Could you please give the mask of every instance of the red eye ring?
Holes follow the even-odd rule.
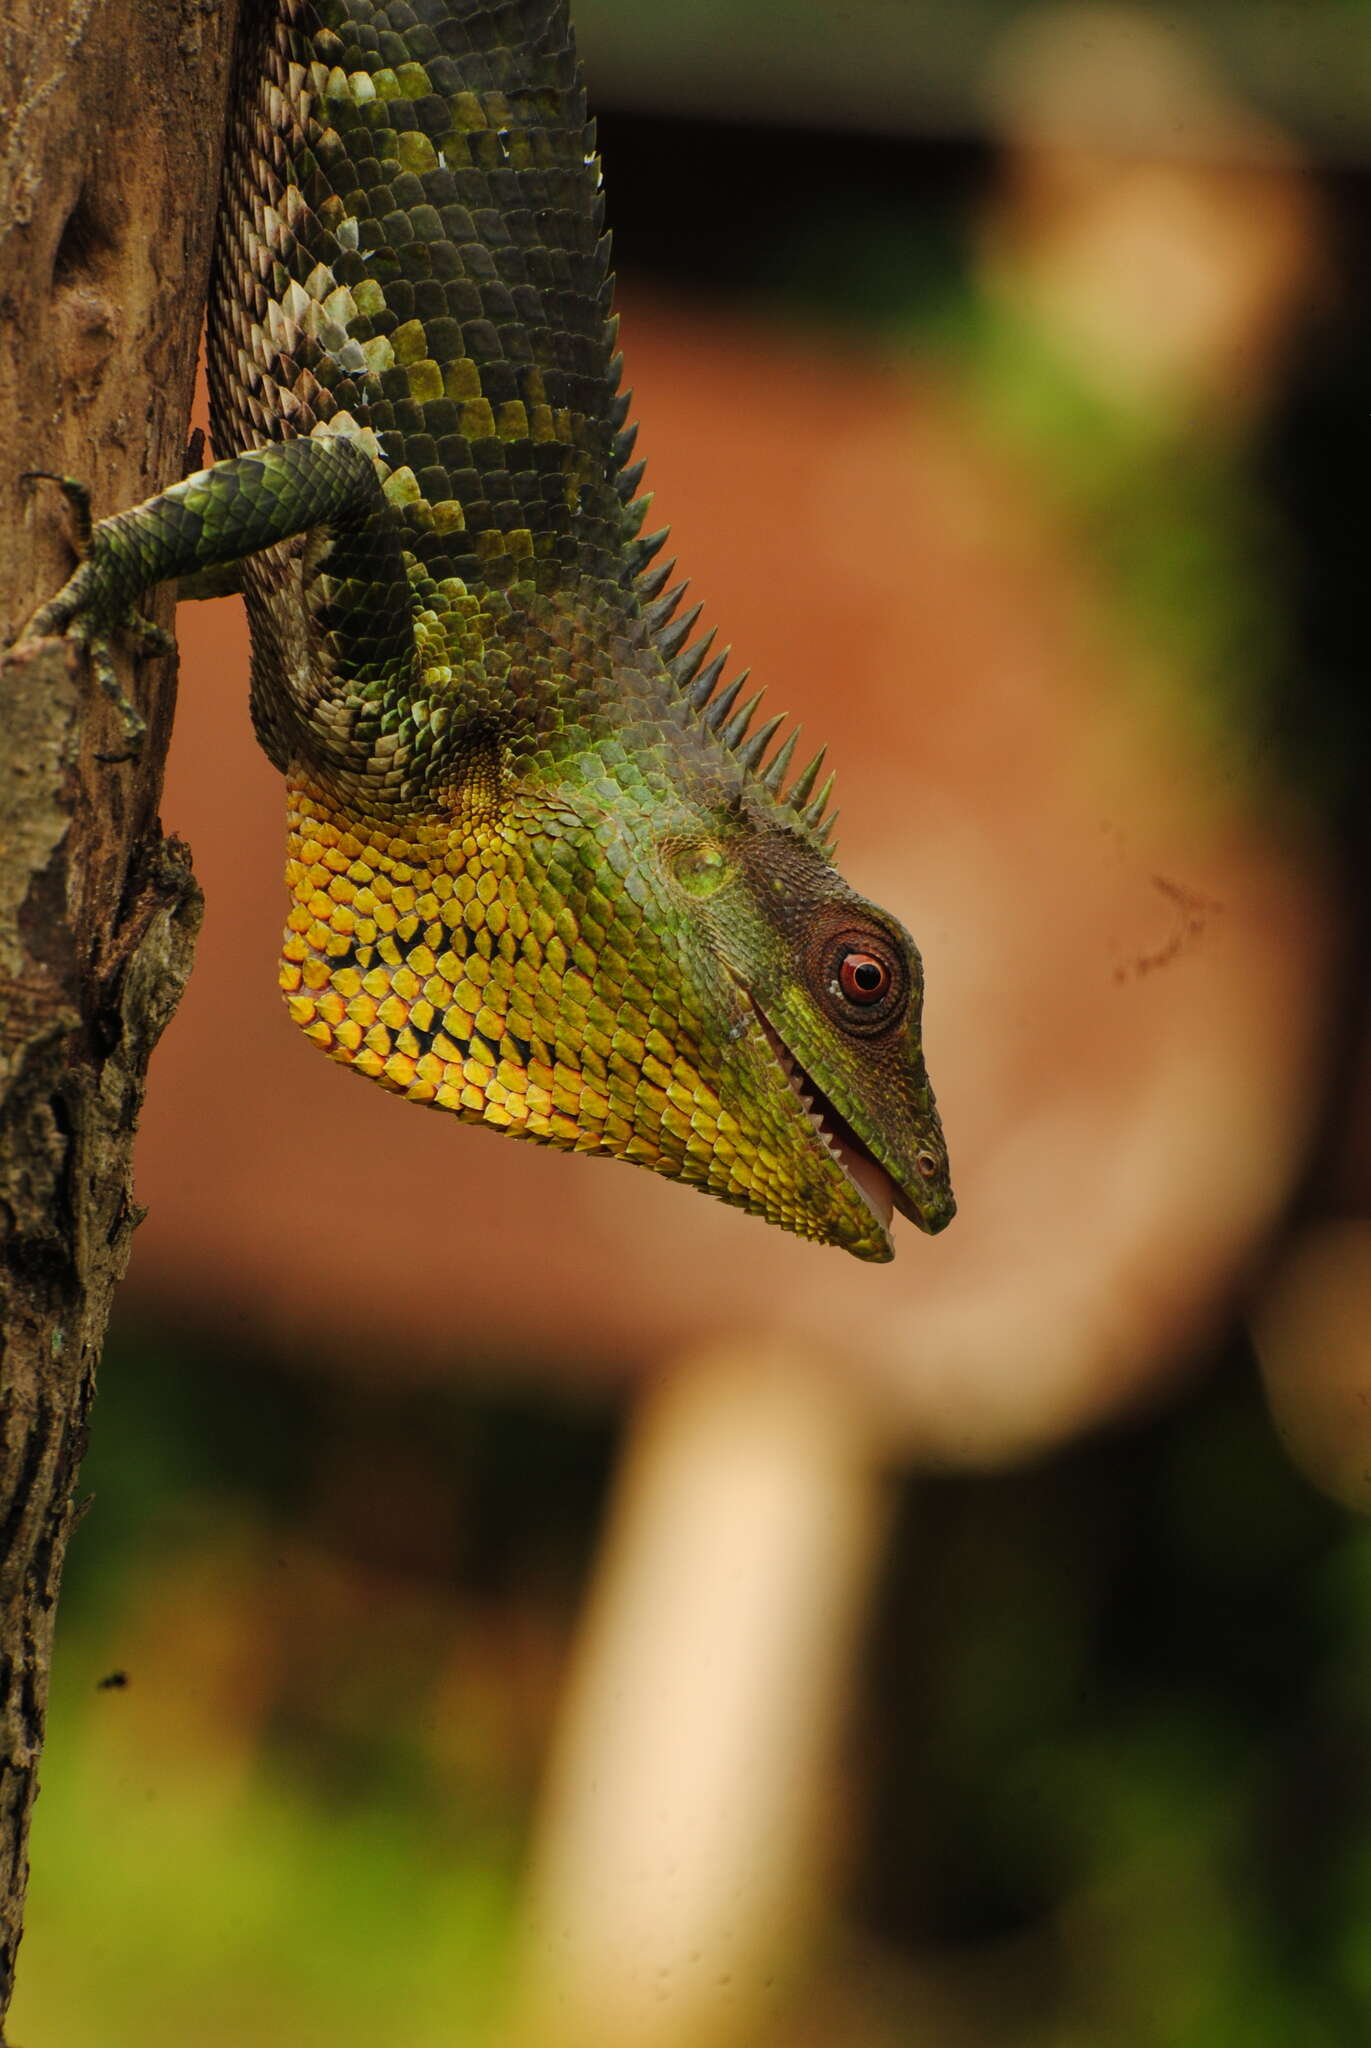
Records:
[[[898,1028],[914,1001],[916,1020],[919,992],[917,955],[906,956],[897,941],[880,931],[849,923],[817,932],[808,967],[813,993],[831,1021],[847,1034],[867,1038],[884,1037]]]
[[[841,990],[848,1000],[860,1006],[869,1006],[879,1002],[886,996],[891,986],[892,976],[888,964],[873,954],[853,949],[844,954],[839,965],[838,979]]]

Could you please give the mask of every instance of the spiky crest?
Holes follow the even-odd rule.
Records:
[[[767,765],[766,755],[785,717],[774,716],[748,738],[749,727],[765,693],[759,690],[739,711],[734,708],[749,673],[744,671],[725,687],[717,689],[731,649],[709,658],[715,636],[713,627],[693,643],[689,640],[703,609],[698,603],[678,618],[674,617],[689,586],[686,579],[668,587],[676,558],[650,566],[670,535],[669,527],[633,539],[644,522],[652,493],[637,494],[646,463],[629,463],[637,435],[636,424],[624,429],[629,397],[626,393],[616,421],[617,486],[629,523],[628,559],[642,615],[676,686],[705,726],[736,756],[745,772],[759,782],[773,800],[789,810],[803,831],[826,853],[831,853],[837,813],[825,819],[835,777],[831,772],[815,796],[813,792],[827,751],[821,747],[786,791],[785,785],[801,730],[793,727]]]

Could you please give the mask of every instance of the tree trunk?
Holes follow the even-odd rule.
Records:
[[[157,812],[174,688],[168,659],[122,663],[122,685],[149,719],[139,756],[121,761],[118,721],[73,647],[49,639],[0,660],[0,1509],[0,2035],[11,1992],[27,1871],[27,1836],[43,1734],[54,1617],[94,1381],[112,1293],[124,1271],[138,1214],[132,1197],[131,1154],[149,1054],[178,1000],[189,966],[200,905],[185,846],[162,838]],[[71,521],[53,485],[20,481],[29,468],[71,474],[89,487],[97,517],[136,502],[181,474],[218,176],[234,0],[10,0],[0,65],[0,491],[5,641],[72,567]],[[166,593],[149,608],[167,624]]]

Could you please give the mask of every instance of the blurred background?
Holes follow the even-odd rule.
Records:
[[[1371,466],[1371,9],[1357,3],[1024,7],[1007,0],[583,1],[575,8],[605,160],[628,367],[658,508],[720,634],[838,763],[843,871],[915,930],[928,972],[927,1046],[962,1206],[945,1238],[902,1232],[893,1266],[867,1269],[648,1177],[501,1141],[364,1088],[292,1032],[274,988],[282,906],[283,795],[248,731],[245,628],[233,604],[183,608],[181,705],[163,815],[192,845],[208,908],[195,979],[155,1063],[138,1167],[147,1216],[105,1365],[64,1607],[14,2037],[29,2048],[695,2048],[1337,2048],[1371,2039],[1371,1150],[1366,909],[1365,497]]]

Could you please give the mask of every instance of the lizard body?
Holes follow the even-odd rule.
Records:
[[[820,755],[789,784],[795,736],[766,758],[775,733],[699,641],[649,537],[619,376],[599,169],[564,0],[249,0],[237,62],[208,330],[215,465],[95,528],[87,559],[27,630],[75,632],[111,687],[106,640],[153,582],[219,588],[237,563],[253,632],[253,724],[288,786],[290,910],[280,973],[291,1016],[323,1050],[402,1095],[520,1135],[651,1166],[808,1237],[887,1259],[891,1202],[931,1232],[953,1215],[945,1148],[920,1049],[920,958],[898,922],[851,892],[832,867]]]

